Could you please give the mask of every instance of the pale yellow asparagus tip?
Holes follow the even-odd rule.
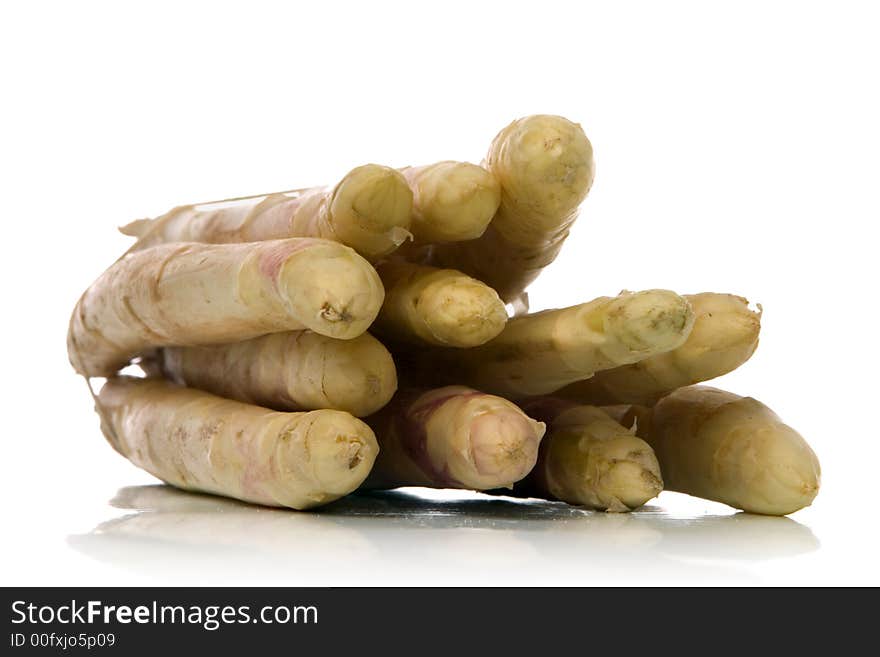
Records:
[[[660,469],[653,451],[642,440],[630,435],[623,434],[608,441],[602,446],[606,469],[601,475],[601,489],[612,501],[607,510],[617,512],[638,508],[659,494],[663,488],[663,483],[660,477]]]
[[[684,343],[676,348],[635,363],[603,371],[588,379],[577,382],[560,391],[559,395],[573,400],[601,404],[633,403],[650,405],[669,392],[695,383],[712,379],[732,371],[750,358],[758,344],[761,314],[759,305],[757,311],[751,309],[746,299],[730,294],[703,293],[685,296],[693,308],[695,319],[692,330]]]
[[[715,447],[710,464],[712,475],[703,475],[702,479],[710,479],[716,487],[720,500],[747,511],[775,515],[786,515],[810,505],[818,493],[820,483],[820,467],[817,457],[799,433],[785,424],[768,408],[753,398],[737,398],[729,393],[720,393],[726,396],[727,403],[715,410],[714,419],[699,435]],[[700,403],[700,395],[711,395],[712,388],[697,389],[689,388],[674,394],[678,401]],[[718,436],[707,437],[714,430]],[[664,456],[671,450],[667,446]]]
[[[390,488],[402,486],[422,486],[486,490],[509,486],[526,475],[535,465],[545,425],[530,418],[517,406],[505,399],[462,386],[448,386],[427,391],[411,390],[405,392],[369,420],[379,441],[380,454],[366,486],[374,488]]]
[[[335,500],[357,488],[370,472],[379,449],[374,434],[366,424],[342,411],[322,410],[300,413],[273,412],[261,407],[222,398],[194,389],[176,386],[167,381],[121,377],[109,379],[96,400],[104,433],[113,447],[136,465],[166,482],[183,489],[214,493],[261,504],[306,509]]]
[[[499,334],[508,320],[504,304],[492,288],[455,270],[421,266],[396,259],[378,264],[378,271],[387,291],[385,301],[378,317],[377,329],[384,334],[402,341],[454,347],[471,347],[485,343]]]
[[[529,217],[531,221],[525,223],[501,217],[503,225],[497,228],[516,243],[520,237],[526,238],[536,230],[555,230],[561,219],[571,216],[588,193],[593,181],[594,168],[592,147],[581,126],[562,117],[550,115],[533,115],[513,122],[498,134],[490,148],[486,164],[499,181],[502,189],[502,204],[514,215]]]
[[[615,337],[602,347],[602,351],[616,362],[627,363],[636,361],[640,352],[649,355],[674,349],[684,342],[693,326],[694,318],[692,308],[686,299],[669,290],[649,290],[633,293],[623,293],[611,300],[604,314],[602,333]],[[616,356],[610,352],[618,351]]]
[[[650,290],[636,293],[625,292],[617,297],[602,297],[577,306],[516,317],[508,321],[497,337],[473,349],[436,351],[414,354],[413,362],[421,367],[424,379],[441,381],[458,380],[483,391],[516,399],[552,393],[574,382],[589,378],[599,371],[635,362],[676,347],[684,341],[693,324],[693,313],[687,300],[667,290]]]
[[[68,335],[68,348],[71,362],[79,373],[88,376],[108,376],[125,366],[132,357],[153,347],[231,343],[281,331],[308,329],[334,338],[351,339],[363,333],[377,315],[384,299],[384,289],[374,268],[351,248],[329,240],[309,238],[288,239],[232,244],[167,243],[128,254],[103,273],[81,297],[72,315]]]
[[[540,441],[545,432],[545,425],[530,418],[516,409],[494,408],[477,415],[472,420],[469,433],[472,460],[478,478],[498,482],[508,486],[524,478],[533,467],[536,459]]]
[[[286,292],[285,297],[295,316],[302,317],[307,328],[326,336],[341,339],[350,339],[365,332],[377,315],[384,297],[384,290],[378,275],[372,267],[367,266],[353,250],[347,249],[341,251],[335,243],[329,242],[291,255],[284,263],[279,274],[279,287]]]
[[[367,258],[378,258],[391,252],[412,235],[409,231],[412,212],[413,195],[406,180],[401,173],[388,167],[372,164],[354,168],[335,188],[330,203],[330,221],[336,234],[343,243],[359,244],[358,250]]]
[[[668,489],[722,502],[746,511],[771,515],[786,515],[809,505],[817,495],[820,483],[820,467],[818,458],[798,432],[783,423],[773,411],[755,399],[704,386],[689,386],[667,395],[655,405],[647,423],[640,418],[649,412],[636,408],[627,415],[639,419],[637,430],[651,444],[659,460]]]
[[[416,241],[440,243],[475,239],[483,234],[498,209],[501,198],[500,185],[494,176],[481,166],[463,162],[445,161],[423,167],[410,167],[403,172],[413,190],[413,223],[412,228]]]
[[[346,410],[358,417],[366,416],[378,410],[388,402],[397,388],[397,377],[393,357],[380,342],[368,334],[364,334],[357,339],[346,341],[344,345],[350,345],[349,349],[331,349],[315,350],[314,356],[320,356],[322,361],[309,364],[314,372],[320,372],[321,381],[320,388],[334,408]]]
[[[594,509],[616,512],[625,512],[637,508],[658,494],[663,488],[659,462],[650,446],[599,408],[585,405],[574,405],[552,398],[536,398],[523,406],[525,412],[548,423],[548,430],[541,446],[541,456],[525,488],[544,496]]]
[[[821,474],[818,459],[797,431],[781,422],[766,431],[766,437],[760,434],[756,435],[757,451],[754,457],[756,462],[767,464],[763,489],[764,505],[756,503],[753,510],[766,513],[784,515],[810,505],[818,494]]]
[[[166,348],[159,351],[160,373],[171,380],[228,398],[286,411],[329,409],[342,410],[359,417],[368,415],[378,410],[390,400],[397,387],[396,371],[392,356],[379,341],[367,333],[348,340],[337,340],[309,331],[296,331],[266,335],[250,340],[215,346]],[[155,373],[149,361],[141,360],[141,367],[150,373]]]
[[[363,481],[374,461],[378,451],[371,432],[357,419],[337,411],[324,410],[311,412],[317,415],[308,432],[308,452],[311,476],[326,498],[334,498],[344,496],[358,487]],[[302,455],[292,450],[283,452],[287,460],[288,471],[302,467],[301,461]],[[320,498],[317,502],[329,501]],[[283,461],[280,467],[286,467]]]
[[[507,320],[507,314],[503,303],[491,288],[472,278],[463,276],[457,276],[444,279],[439,278],[424,289],[420,297],[420,305],[424,304],[419,310],[424,317],[428,328],[438,344],[464,348],[480,345],[497,336],[504,327]]]
[[[688,339],[674,354],[677,361],[687,363],[691,379],[688,384],[716,377],[733,370],[747,360],[757,348],[762,310],[760,305],[753,311],[747,299],[732,294],[702,293],[686,296],[694,308],[696,319],[693,330]]]

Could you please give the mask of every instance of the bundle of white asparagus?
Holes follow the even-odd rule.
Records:
[[[526,288],[559,253],[595,175],[591,144],[579,125],[557,116],[539,115],[516,120],[497,134],[482,165],[451,161],[397,170],[371,163],[352,170],[337,185],[178,207],[156,219],[135,221],[122,229],[138,241],[84,292],[73,312],[68,335],[69,360],[80,375],[107,379],[95,399],[104,435],[119,453],[170,485],[270,505],[304,509],[328,503],[361,488],[451,487],[557,500],[598,510],[624,512],[638,508],[665,488],[721,502],[749,512],[782,515],[809,505],[819,490],[819,463],[804,439],[758,401],[696,384],[721,376],[746,362],[757,347],[761,313],[740,296],[712,292],[682,295],[666,290],[627,291],[567,308],[528,314]],[[121,375],[121,369],[137,363],[145,376]]]

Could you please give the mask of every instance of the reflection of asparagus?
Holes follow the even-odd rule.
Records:
[[[230,499],[196,493],[181,493],[170,487],[162,485],[149,485],[147,486],[131,486],[120,489],[110,501],[110,506],[119,509],[142,512],[151,511],[179,511],[183,512],[210,511],[221,512],[238,508],[250,508]]]
[[[331,549],[348,559],[361,561],[371,552],[369,541],[362,535],[316,513],[292,514],[284,510],[256,508],[224,498],[179,492],[167,487],[151,486],[123,489],[127,504],[144,510],[102,523],[87,537],[76,537],[76,541],[89,541],[99,536],[121,541],[135,541],[139,539],[154,545],[173,545],[175,549],[191,549],[194,556],[201,552],[239,550],[273,555],[277,559],[281,554],[296,560],[303,558],[302,548],[308,552]]]
[[[641,514],[596,514],[557,502],[525,502],[460,492],[462,499],[434,501],[403,492],[357,493],[308,515],[253,507],[208,496],[188,494],[167,487],[151,486],[123,489],[113,502],[114,506],[143,511],[104,523],[87,535],[73,536],[68,540],[75,549],[100,560],[172,581],[249,582],[332,585],[364,581],[365,573],[372,572],[375,580],[402,584],[415,574],[432,583],[579,583],[614,582],[627,575],[645,582],[684,582],[729,581],[733,576],[727,566],[692,563],[694,559],[757,559],[795,555],[815,549],[817,543],[810,530],[791,520],[744,515],[680,519],[653,512],[650,506]],[[720,542],[732,546],[732,550],[719,549]],[[742,581],[743,573],[736,573],[736,581]],[[426,576],[425,563],[432,564]]]
[[[740,560],[761,560],[787,557],[816,550],[821,545],[809,528],[800,524],[789,518],[740,513],[731,515],[698,517],[677,522],[667,522],[663,532],[663,538],[658,548],[662,552],[682,558],[704,558]]]

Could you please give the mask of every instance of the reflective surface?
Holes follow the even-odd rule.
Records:
[[[93,559],[161,581],[311,585],[382,584],[409,585],[441,584],[760,583],[760,575],[751,573],[748,566],[812,553],[821,543],[809,528],[791,519],[724,513],[705,512],[707,504],[667,493],[662,499],[677,510],[652,506],[632,514],[608,514],[585,511],[559,503],[486,496],[472,493],[416,489],[351,496],[319,511],[304,513],[258,508],[214,497],[185,493],[163,486],[122,487],[110,504],[128,513],[103,522],[91,531],[67,537],[72,549]]]
[[[430,10],[431,29],[400,29],[400,21],[376,19],[375,3],[351,3],[342,21],[337,3],[245,3],[212,11],[209,30],[200,3],[170,3],[145,13],[134,3],[55,3],[0,3],[0,51],[12,65],[4,69],[0,159],[4,194],[3,321],[3,473],[0,477],[0,585],[115,585],[247,582],[338,584],[529,583],[727,583],[880,585],[880,531],[875,512],[880,443],[877,420],[879,303],[877,297],[880,196],[880,98],[876,83],[880,45],[872,3],[799,3],[796,16],[788,3],[738,3],[736,11],[717,11],[706,3],[541,3],[541,11],[503,11],[493,3],[468,2],[467,13]],[[529,289],[533,310],[566,306],[625,289],[732,292],[764,305],[761,345],[747,364],[711,384],[766,403],[811,443],[822,463],[823,487],[813,506],[785,520],[733,515],[730,509],[664,493],[648,510],[628,517],[585,513],[553,505],[521,506],[474,496],[416,502],[400,495],[352,499],[320,514],[268,511],[151,488],[120,488],[156,483],[107,447],[86,386],[69,365],[64,337],[72,308],[85,287],[132,242],[113,227],[185,203],[333,182],[353,166],[370,161],[399,167],[451,158],[480,161],[494,132],[529,111],[559,113],[582,123],[596,148],[597,180],[560,254]],[[449,47],[450,33],[468,47]]]

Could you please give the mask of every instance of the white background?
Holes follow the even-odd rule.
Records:
[[[0,584],[272,583],[277,584],[754,584],[880,584],[877,562],[878,382],[880,315],[876,296],[880,163],[879,38],[871,3],[827,2],[652,3],[446,2],[438,3],[4,3],[0,13],[0,184],[3,190],[2,440]],[[626,288],[737,292],[765,306],[761,347],[749,363],[717,384],[766,402],[810,441],[823,463],[823,488],[814,505],[787,520],[735,515],[726,507],[665,493],[640,515],[608,516],[552,505],[526,507],[464,495],[421,503],[405,495],[353,500],[324,515],[265,510],[141,485],[156,483],[116,455],[103,441],[87,390],[66,362],[65,337],[68,315],[81,291],[129,245],[114,227],[186,203],[330,182],[365,161],[400,166],[450,158],[479,161],[494,134],[513,118],[538,112],[562,114],[582,124],[596,149],[597,181],[562,255],[530,291],[534,308],[572,304]]]

